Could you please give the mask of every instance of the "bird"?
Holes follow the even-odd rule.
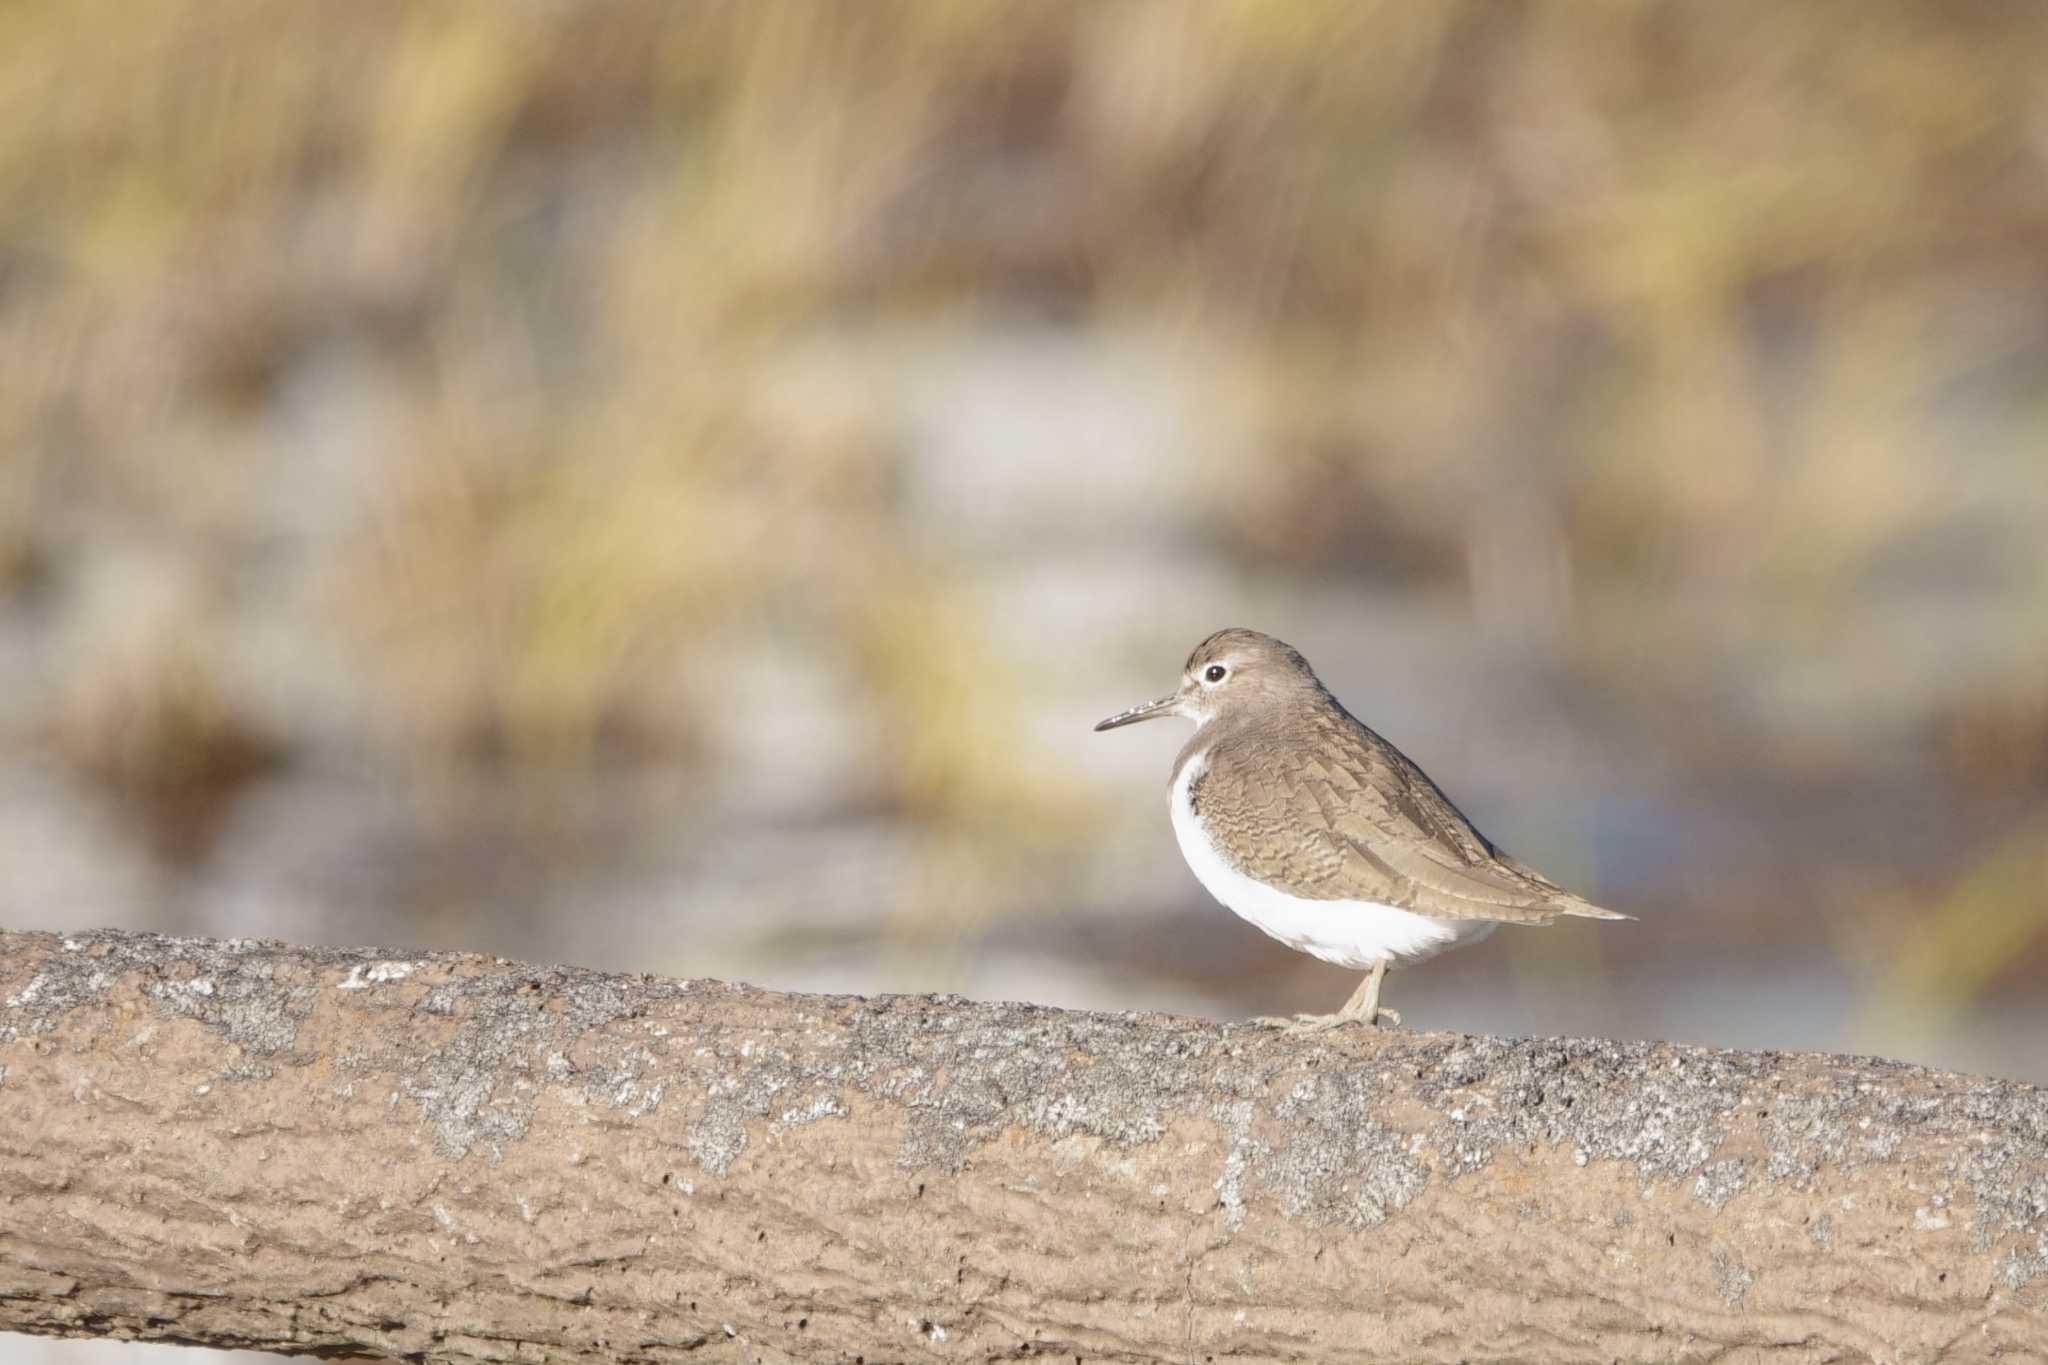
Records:
[[[1175,760],[1169,783],[1171,823],[1180,850],[1194,875],[1214,898],[1268,935],[1302,952],[1367,975],[1337,1012],[1255,1021],[1311,1033],[1346,1024],[1399,1023],[1399,1014],[1379,1004],[1385,973],[1487,937],[1498,924],[1547,925],[1560,916],[1612,920],[1634,919],[1575,895],[1508,855],[1481,833],[1415,762],[1347,711],[1293,646],[1253,630],[1234,627],[1216,631],[1193,649],[1175,692],[1109,716],[1093,727],[1099,732],[1167,716],[1191,720],[1197,728]]]

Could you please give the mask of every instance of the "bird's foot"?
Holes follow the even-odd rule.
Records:
[[[1370,1019],[1364,1013],[1300,1014],[1289,1017],[1259,1016],[1250,1020],[1253,1024],[1278,1029],[1285,1034],[1297,1036],[1319,1033],[1348,1024],[1355,1023],[1371,1027],[1395,1027],[1401,1023],[1399,1013],[1381,1006]]]

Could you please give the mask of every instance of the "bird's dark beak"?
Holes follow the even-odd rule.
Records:
[[[1120,712],[1097,723],[1092,729],[1098,732],[1177,713],[1180,696],[1176,693]]]

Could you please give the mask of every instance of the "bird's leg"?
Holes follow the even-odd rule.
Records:
[[[1361,1022],[1375,1027],[1383,1020],[1390,1024],[1399,1024],[1401,1018],[1395,1011],[1378,1006],[1379,993],[1390,961],[1381,958],[1373,967],[1337,1013],[1322,1015],[1301,1014],[1288,1019],[1259,1016],[1251,1022],[1281,1028],[1290,1033],[1300,1034],[1319,1032],[1351,1022]]]
[[[1389,960],[1383,958],[1376,962],[1364,980],[1340,1012],[1340,1016],[1360,1019],[1367,1024],[1376,1026],[1382,1017],[1394,1024],[1400,1024],[1400,1016],[1396,1012],[1379,1006],[1379,998],[1386,973],[1389,967]]]

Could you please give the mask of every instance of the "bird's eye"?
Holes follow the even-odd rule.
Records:
[[[1204,674],[1205,680],[1210,683],[1219,683],[1224,679],[1228,671],[1222,664],[1213,664],[1206,669]]]

